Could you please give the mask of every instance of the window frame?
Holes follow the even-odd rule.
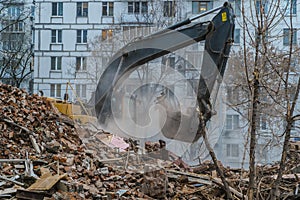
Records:
[[[291,16],[296,16],[297,14],[297,0],[285,0],[286,4],[287,2],[286,9],[287,7],[285,15],[288,16],[293,15]],[[290,13],[290,5],[292,5],[292,13]],[[291,3],[288,1],[292,1],[292,3]]]
[[[138,1],[140,2],[134,1],[128,1],[127,12],[129,14],[147,14],[148,12],[148,2],[146,1]]]
[[[240,40],[241,36],[240,35],[241,29],[237,28],[235,28],[234,33],[234,43],[236,44],[240,44],[241,41]]]
[[[77,15],[75,16],[80,17],[88,17],[88,2],[77,2],[77,8],[76,6],[77,10]]]
[[[57,30],[51,30],[51,43],[62,43],[62,30],[61,30],[55,29]]]
[[[50,97],[60,98],[62,97],[61,94],[62,91],[61,84],[50,84]]]
[[[264,10],[263,9],[264,13],[262,14],[267,14],[268,10],[268,1],[264,0],[261,1],[257,0],[256,1],[255,3],[257,14],[260,14],[260,10],[261,2],[263,4],[263,8]]]
[[[85,99],[87,96],[87,85],[85,84],[76,84],[75,87],[77,97],[79,97]]]
[[[21,33],[25,32],[24,26],[24,22],[23,21],[13,20],[5,20],[7,21],[3,21],[3,26],[6,28],[2,30],[4,31],[2,32],[9,33]]]
[[[10,33],[3,33],[2,36],[2,50],[7,51],[15,51],[19,49],[21,44],[20,42],[25,36],[26,35],[22,32],[23,33],[16,32],[12,33],[12,32]]]
[[[213,1],[205,0],[207,1],[192,1],[192,12],[193,14],[197,14],[205,12],[213,8]],[[205,6],[205,8],[203,11],[201,11],[201,8],[204,8],[203,6]]]
[[[111,29],[102,29],[102,31],[101,35],[102,41],[104,41],[111,42],[113,38],[113,30]]]
[[[226,144],[226,156],[229,157],[234,158],[238,158],[239,156],[239,144]]]
[[[141,4],[141,14],[148,14],[148,2],[146,1],[142,1]]]
[[[102,2],[102,16],[106,16],[110,17],[114,16],[114,2]]]
[[[87,30],[85,30],[79,29],[81,30],[77,30],[76,33],[76,43],[79,44],[86,44],[87,42]]]
[[[234,9],[234,14],[239,17],[241,16],[241,0],[229,0],[229,1]]]
[[[260,117],[260,121],[259,126],[260,130],[265,131],[269,130],[268,125],[267,117],[265,115],[261,115]]]
[[[60,17],[63,16],[63,2],[52,2],[52,16]]]
[[[226,122],[225,126],[226,130],[237,130],[239,127],[239,115],[235,114],[227,114],[226,117]]]
[[[16,18],[20,17],[22,15],[24,8],[24,7],[16,5],[12,5],[7,8],[7,13],[9,17]]]
[[[166,17],[175,17],[176,15],[176,5],[174,1],[163,1],[163,16]]]
[[[232,86],[231,87],[230,85],[226,87],[226,101],[229,103],[237,103],[239,100],[239,92],[238,87]]]
[[[292,42],[293,45],[297,45],[297,30],[298,29],[294,28],[292,30],[289,28],[284,28],[283,31],[283,46],[289,46],[290,42],[291,39],[292,39]],[[291,32],[293,32],[293,38],[292,38],[291,37]]]
[[[79,56],[80,57],[76,57],[76,71],[86,71],[87,69],[87,57]]]
[[[51,71],[61,71],[62,69],[62,57],[51,56],[50,58],[51,62],[50,60],[51,64]]]

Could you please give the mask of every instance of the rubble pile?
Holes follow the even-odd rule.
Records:
[[[46,98],[35,95],[28,95],[25,91],[6,85],[0,84],[0,198],[9,199],[134,199],[225,199],[225,193],[222,182],[217,173],[213,163],[206,161],[194,167],[189,166],[175,155],[165,149],[165,142],[161,140],[157,142],[146,142],[143,149],[137,142],[131,139],[123,139],[92,126],[87,127],[76,123],[59,113],[51,103]],[[290,157],[280,188],[283,198],[298,197],[298,164],[300,149],[300,143],[292,143]],[[224,167],[219,163],[229,184],[231,192],[236,199],[247,199],[245,195],[248,189],[249,175],[247,171],[240,169],[232,169]],[[258,184],[257,189],[262,199],[267,198],[270,191],[270,184],[275,181],[278,165],[257,166]]]
[[[62,118],[57,111],[55,112],[51,103],[44,98],[36,95],[30,95],[24,91],[8,85],[0,84],[0,122],[1,140],[0,138],[1,146],[1,158],[25,157],[25,152],[32,153],[36,153],[40,154],[41,152],[46,151],[53,153],[57,153],[61,147],[66,151],[73,151],[77,149],[77,145],[81,143],[80,139],[75,132],[74,123],[70,120],[64,120],[67,118]],[[19,154],[14,154],[15,150]],[[76,145],[67,145],[72,143]],[[57,140],[61,142],[59,144]]]

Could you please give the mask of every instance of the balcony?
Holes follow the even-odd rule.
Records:
[[[130,14],[125,13],[121,14],[121,23],[124,24],[152,24],[153,22],[153,21],[149,15],[145,14]]]
[[[12,5],[21,4],[25,4],[26,3],[25,0],[10,0],[12,1],[10,1],[5,2],[4,0],[3,4],[6,5]]]

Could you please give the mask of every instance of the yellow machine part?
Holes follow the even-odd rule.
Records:
[[[82,115],[82,110],[80,105],[75,105],[71,103],[62,101],[57,99],[47,97],[49,98],[46,99],[53,103],[53,105],[57,108],[59,112],[65,115],[66,115],[72,119],[79,122],[83,124],[90,123],[96,123],[98,118],[87,115]]]
[[[80,115],[81,113],[81,109],[79,105],[74,105],[70,103],[62,102],[55,102],[53,103],[56,108],[57,106],[57,108],[61,113],[66,115],[70,117],[73,115]]]

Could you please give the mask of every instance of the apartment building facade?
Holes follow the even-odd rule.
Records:
[[[36,6],[35,35],[35,59],[34,63],[35,69],[35,76],[34,92],[43,91],[46,96],[50,96],[58,98],[62,98],[67,86],[66,83],[69,82],[73,85],[80,98],[87,100],[89,99],[96,83],[104,67],[112,53],[120,49],[122,45],[116,46],[116,40],[122,40],[123,45],[135,37],[149,34],[153,28],[161,28],[213,7],[212,1],[203,3],[191,1],[104,1],[100,0],[72,1],[55,1],[51,2],[47,1],[38,0],[34,2]],[[125,32],[121,39],[115,35],[120,32]],[[97,63],[93,55],[98,56]],[[93,74],[96,77],[90,78]]]

